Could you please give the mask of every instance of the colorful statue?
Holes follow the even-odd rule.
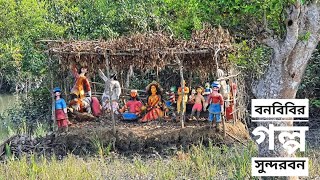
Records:
[[[71,94],[71,100],[69,104],[69,107],[73,108],[71,109],[82,113],[84,112],[91,113],[92,113],[91,108],[91,99],[90,97],[86,97],[82,99],[76,96],[78,95],[74,94]]]
[[[210,83],[207,82],[205,85],[205,89],[203,93],[203,95],[206,101],[207,101],[208,97],[212,92],[212,89],[210,87]]]
[[[126,120],[134,120],[139,118],[141,111],[141,109],[143,105],[141,101],[139,100],[137,90],[131,90],[130,95],[131,98],[130,99],[124,106],[121,110],[120,108],[120,112],[123,113],[123,119]],[[129,110],[129,112],[125,112],[128,108]]]
[[[58,131],[60,132],[64,131],[68,131],[68,121],[67,108],[65,100],[62,98],[61,97],[61,89],[58,87],[57,87],[53,89],[53,93],[55,94],[55,118],[57,122],[58,127]]]
[[[167,119],[171,119],[171,117],[175,118],[176,116],[175,112],[175,108],[173,106],[174,103],[176,103],[176,98],[175,96],[176,88],[177,87],[173,86],[170,88],[170,92],[168,94],[168,92],[165,94],[169,95],[169,99],[170,100],[166,101],[166,107],[168,108],[168,112],[165,111],[165,118]]]
[[[209,96],[207,102],[207,103],[209,106],[208,110],[209,112],[209,121],[212,122],[213,122],[214,118],[217,125],[217,130],[219,126],[219,124],[221,121],[221,114],[223,114],[223,109],[224,101],[222,95],[218,92],[220,87],[218,82],[214,82],[212,85],[213,91]]]
[[[176,88],[177,87],[173,86],[170,88],[170,92],[168,94],[168,92],[165,94],[169,95],[169,101],[166,102],[166,106],[169,107],[171,107],[176,101],[175,94]]]
[[[198,121],[200,116],[200,112],[202,111],[202,103],[205,104],[205,100],[203,96],[202,97],[203,88],[199,86],[196,88],[197,93],[194,97],[194,100],[195,104],[193,106],[191,114],[191,120],[193,120],[195,111],[197,111],[197,116],[196,120]]]
[[[190,104],[194,104],[195,97],[196,91],[196,89],[192,89],[191,94],[189,97],[189,102]]]
[[[226,100],[228,99],[228,90],[226,80],[224,78],[224,74],[223,70],[219,69],[218,68],[217,76],[219,81],[220,87],[220,92],[222,95],[225,101]],[[229,101],[225,102],[228,103],[228,102]]]
[[[149,96],[148,95],[147,102],[147,111],[146,115],[138,122],[146,122],[156,120],[163,117],[164,114],[162,109],[160,108],[163,106],[162,102],[162,98],[161,96],[162,90],[160,86],[157,82],[153,81],[153,82],[149,84],[146,88],[146,91]]]
[[[85,75],[87,72],[87,67],[85,66],[80,68],[80,75],[77,71],[77,69],[75,65],[72,68],[72,72],[76,80],[74,85],[71,91],[71,94],[75,94],[76,96],[82,100],[85,98],[85,93],[86,91],[91,99],[91,89],[90,84],[86,76]]]
[[[103,79],[105,83],[105,87],[104,92],[101,99],[103,109],[106,110],[105,108],[107,108],[110,100],[111,99],[113,106],[113,107],[117,108],[116,110],[118,110],[119,104],[118,106],[118,102],[121,92],[121,87],[119,81],[118,82],[115,74],[113,75],[109,78],[107,78],[103,72],[99,69],[99,77]],[[115,109],[113,109],[114,110],[115,112]],[[111,93],[110,91],[111,89]]]
[[[110,107],[109,100],[110,99],[106,99],[104,103],[103,102],[104,106],[102,106],[102,109],[107,113],[111,113],[111,108],[113,111],[114,114],[120,114],[118,113],[119,107],[119,106],[118,102],[114,101],[111,102],[111,106]],[[111,107],[112,105],[112,108]]]
[[[177,106],[177,110],[178,114],[183,115],[181,114],[185,113],[186,109],[186,104],[188,101],[189,88],[187,86],[186,88],[186,83],[184,79],[181,84],[181,87],[178,88],[178,95]],[[182,92],[184,92],[184,97],[183,99]],[[184,86],[184,89],[182,89],[182,86]],[[184,102],[181,101],[184,99]]]
[[[234,110],[235,100],[237,89],[237,85],[230,80],[227,80],[228,94],[228,101],[231,103],[228,103],[228,107],[226,103],[226,116],[227,120],[231,120],[233,119],[233,115],[232,113]]]

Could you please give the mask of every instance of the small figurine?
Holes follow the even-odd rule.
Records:
[[[85,93],[86,91],[91,99],[91,89],[90,84],[86,76],[85,76],[87,72],[87,67],[85,66],[81,67],[80,71],[80,75],[77,71],[77,69],[74,64],[72,68],[72,72],[74,76],[76,79],[75,83],[71,91],[71,94],[75,94],[76,96],[82,100],[85,98]]]
[[[191,114],[191,118],[189,119],[193,120],[195,111],[197,111],[197,116],[196,120],[198,121],[200,116],[200,112],[202,111],[202,103],[205,104],[205,100],[203,96],[202,95],[203,88],[200,86],[199,85],[196,89],[197,93],[194,97],[194,100],[195,104],[193,106]]]
[[[162,99],[161,95],[162,93],[162,89],[158,83],[154,81],[153,82],[149,84],[146,88],[146,91],[149,96],[148,95],[147,102],[147,112],[143,118],[138,121],[141,122],[146,122],[156,120],[163,117],[164,113],[161,108],[162,108]]]
[[[68,121],[67,108],[65,100],[62,98],[61,97],[61,89],[58,87],[57,87],[53,89],[53,93],[55,94],[55,118],[57,122],[58,128],[58,132],[67,132],[68,130]]]
[[[122,113],[124,121],[125,120],[135,120],[139,118],[141,111],[141,109],[143,105],[141,101],[139,100],[137,90],[131,90],[130,95],[131,98],[130,99],[124,106],[124,107],[119,110]],[[128,108],[129,110],[129,112],[125,112]]]
[[[226,81],[228,86],[227,85],[228,89],[228,99],[229,103],[227,104],[226,102],[226,118],[227,120],[231,120],[233,119],[233,115],[232,113],[234,109],[235,101],[237,100],[235,100],[237,89],[237,85],[230,80],[228,80]]]
[[[194,103],[196,91],[195,89],[192,89],[191,94],[189,97],[189,102],[190,104],[194,104],[195,102]]]
[[[113,113],[117,115],[119,114],[118,112],[119,108],[119,104],[115,101],[112,101],[110,107],[109,100],[110,99],[106,99],[105,102],[101,103],[105,105],[102,106],[102,109],[107,113],[111,113],[111,107],[112,107]]]
[[[228,91],[227,84],[225,79],[223,70],[219,69],[218,68],[217,76],[219,81],[220,87],[220,89],[219,89],[222,96],[223,96],[224,100],[227,100],[228,98]],[[225,103],[229,103],[228,101]]]
[[[109,106],[108,103],[111,99],[113,106],[119,106],[118,103],[119,98],[121,93],[121,87],[119,81],[117,81],[117,79],[116,74],[111,75],[111,77],[110,78],[106,77],[104,73],[99,68],[99,74],[100,78],[104,80],[105,84],[105,87],[104,92],[101,99],[103,109],[106,110],[105,108]],[[111,89],[111,93],[110,91]]]
[[[186,109],[186,104],[188,101],[189,88],[186,85],[186,83],[184,79],[181,83],[181,87],[178,88],[178,93],[177,108],[177,112],[180,116],[181,115],[184,113],[185,113]],[[184,92],[184,97],[182,96],[182,92]],[[182,89],[182,86],[184,86],[184,89]],[[181,101],[184,99],[184,102]],[[181,107],[182,105],[182,109]]]
[[[205,85],[205,89],[203,95],[206,101],[207,101],[208,97],[212,92],[212,89],[210,87],[210,83],[207,82]]]
[[[82,98],[84,99],[78,98],[76,94],[71,94],[71,100],[69,104],[69,107],[71,107],[73,112],[73,110],[83,113],[84,112],[91,113],[91,106],[90,108],[91,103],[91,99],[90,97]]]
[[[169,95],[169,101],[166,103],[167,107],[172,106],[176,101],[175,94],[176,88],[177,87],[173,86],[170,88],[170,92],[169,93],[165,93]]]
[[[218,82],[214,82],[212,85],[213,91],[209,96],[207,102],[207,103],[209,106],[208,110],[209,112],[209,121],[212,122],[215,118],[217,131],[219,128],[219,124],[221,121],[221,114],[223,115],[224,112],[223,111],[224,107],[223,109],[224,101],[222,95],[218,92],[220,87],[219,83]]]

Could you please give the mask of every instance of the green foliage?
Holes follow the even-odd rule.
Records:
[[[311,33],[312,32],[308,32],[302,35],[299,35],[298,38],[298,40],[303,41],[308,41],[310,37]]]
[[[9,145],[7,144],[5,144],[5,152],[6,156],[10,159],[12,158],[12,153]]]
[[[312,100],[310,104],[313,106],[318,107],[316,108],[320,108],[320,99],[316,99]]]
[[[44,157],[36,158],[35,154],[30,157],[22,157],[21,159],[0,164],[0,172],[2,179],[258,179],[251,176],[251,157],[257,157],[257,150],[254,144],[249,143],[247,147],[242,146],[228,147],[218,147],[211,145],[207,148],[203,146],[193,146],[188,152],[180,152],[176,157],[160,158],[153,158],[143,159],[138,157],[134,159],[129,159],[122,156],[113,156],[94,158],[80,158],[70,155],[61,161],[57,161],[55,156],[48,160]],[[320,170],[319,157],[319,151],[312,150],[308,150],[303,157],[309,157],[309,179],[316,179],[319,175]]]
[[[255,46],[257,45],[252,45],[248,44],[248,41],[241,41],[243,42],[234,45],[236,49],[236,52],[232,54],[229,54],[229,60],[234,63],[241,69],[248,74],[252,78],[251,81],[261,76],[268,65],[269,60],[271,56],[271,50],[265,46],[261,45]]]
[[[16,129],[16,133],[29,134],[42,135],[49,129],[48,125],[50,125],[51,105],[50,101],[51,95],[49,90],[45,88],[39,88],[31,91],[27,97],[21,96],[20,98],[20,102],[13,107],[8,109],[4,115],[0,117],[2,123],[1,127],[6,129],[7,128],[12,128]]]

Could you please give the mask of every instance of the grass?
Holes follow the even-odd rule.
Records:
[[[180,152],[175,156],[164,159],[160,158],[142,159],[137,156],[133,159],[129,159],[125,157],[114,157],[110,152],[108,156],[101,156],[101,154],[96,158],[92,157],[85,160],[81,158],[71,155],[60,161],[53,157],[49,160],[42,157],[37,160],[33,154],[30,158],[25,157],[18,160],[9,160],[5,163],[0,165],[0,179],[178,179],[210,179],[218,177],[232,179],[244,179],[250,177],[250,157],[256,153],[255,147],[251,146],[248,149],[242,148],[215,147],[210,145],[208,148],[201,146],[194,146],[187,152]],[[243,158],[248,160],[242,162]],[[108,150],[100,150],[104,152]]]
[[[199,146],[193,146],[188,152],[178,152],[177,155],[169,158],[157,158],[143,159],[136,155],[133,160],[120,156],[116,156],[109,152],[107,154],[108,148],[100,150],[101,154],[96,157],[89,157],[85,160],[81,158],[71,155],[60,161],[53,157],[49,160],[43,157],[36,159],[34,155],[17,160],[12,159],[0,165],[0,179],[253,179],[251,176],[251,157],[256,156],[257,151],[254,145],[250,143],[249,147],[228,147],[224,146],[219,148],[211,145],[209,147]],[[320,151],[308,150],[304,155],[309,158],[309,175],[308,179],[314,179],[320,176]]]
[[[81,158],[71,154],[62,160],[56,160],[60,158],[53,157],[49,158],[41,157],[39,158],[34,155],[24,157],[16,160],[7,147],[6,152],[9,157],[8,160],[0,164],[0,179],[201,179],[254,179],[251,175],[251,157],[257,157],[257,150],[255,145],[250,143],[248,147],[236,146],[238,147],[226,147],[228,146],[217,147],[210,144],[207,148],[201,145],[197,146],[193,146],[186,152],[178,151],[176,155],[168,158],[140,158],[138,154],[132,159],[125,157],[116,155],[110,152],[112,144],[104,145],[102,140],[97,138],[91,139],[97,151],[97,157],[89,157]],[[309,157],[309,177],[305,179],[315,179],[320,177],[320,150],[306,148],[306,152],[301,153],[297,153],[297,157]],[[19,129],[13,131],[9,125],[5,126],[0,126],[0,141],[16,133],[29,133],[25,121],[23,121]],[[45,135],[48,127],[38,122],[33,136],[37,137]]]

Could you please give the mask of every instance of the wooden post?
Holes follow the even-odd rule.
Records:
[[[190,71],[189,78],[189,82],[190,92],[192,89],[192,81],[193,77],[192,74],[193,76],[192,71]]]
[[[156,76],[157,82],[160,82],[159,75],[159,68],[160,67],[156,66]]]
[[[223,112],[224,110],[224,115],[222,116],[223,130],[223,136],[225,139],[226,135],[226,130],[225,125],[225,121],[226,117],[225,119],[226,115],[226,111],[225,104],[227,103],[224,103],[224,108]]]
[[[112,125],[113,134],[115,137],[116,133],[115,124],[115,120],[113,111],[112,100],[112,94],[113,96],[110,85],[108,85],[109,90],[110,94],[109,105],[111,107],[111,111]],[[105,55],[106,65],[107,75],[106,75],[109,80],[110,78],[110,69],[109,60],[109,56],[106,51]]]
[[[182,114],[181,123],[181,127],[184,128],[184,119],[185,115],[184,112],[184,108],[187,108],[185,107],[184,106],[184,87],[185,89],[184,85],[183,80],[184,82],[183,71],[183,66],[182,61],[178,58],[177,54],[175,57],[179,66],[181,80],[182,96]]]
[[[233,105],[234,103],[234,111],[237,107],[236,103],[237,97],[237,92],[233,95],[234,100]],[[234,122],[236,122],[239,117],[238,115],[240,111],[238,113],[234,114],[233,119],[234,117]],[[236,90],[237,91],[238,91],[237,78],[235,78],[235,83],[237,87]]]
[[[50,91],[52,95],[51,96],[52,106],[51,110],[52,111],[51,113],[52,125],[52,129],[54,132],[56,128],[55,124],[56,126],[55,111],[55,101],[54,96],[55,96],[53,92],[52,93],[53,87],[53,73],[51,69],[50,70],[50,85],[51,85],[50,89],[51,87]],[[49,64],[53,64],[52,63],[50,52],[48,54]]]

